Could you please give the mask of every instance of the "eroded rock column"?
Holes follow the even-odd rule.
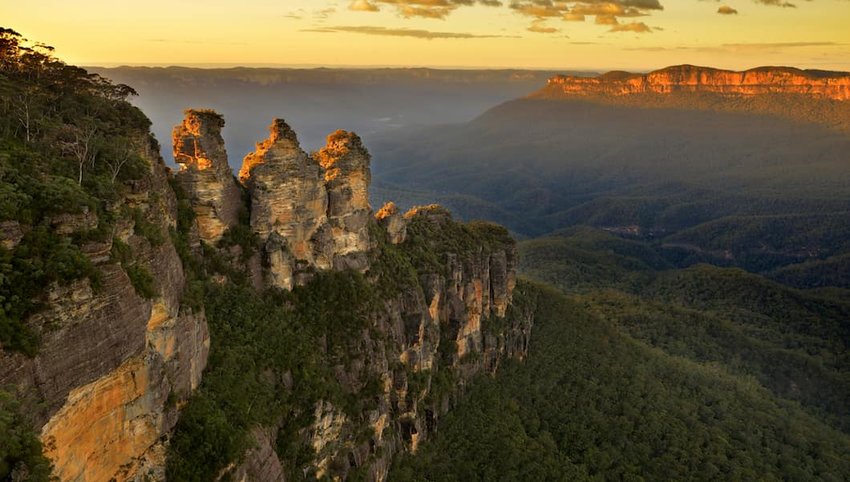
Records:
[[[289,290],[306,277],[305,271],[309,268],[328,269],[332,267],[333,237],[327,222],[328,197],[324,182],[324,173],[319,163],[301,149],[295,133],[282,119],[275,119],[270,127],[270,137],[259,144],[254,152],[245,157],[239,176],[240,180],[249,190],[251,197],[251,227],[264,244],[264,249],[268,267],[267,284]]]
[[[189,110],[185,111],[185,117],[182,123],[173,129],[173,150],[175,161],[181,168],[176,176],[189,196],[196,216],[201,239],[209,243],[214,243],[219,240],[227,229],[237,224],[241,201],[241,194],[228,162],[221,131],[224,125],[224,118],[211,110]]]

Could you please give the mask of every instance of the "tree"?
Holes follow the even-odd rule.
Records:
[[[78,184],[82,185],[83,174],[86,167],[93,164],[97,154],[96,143],[98,132],[97,126],[93,123],[86,123],[82,127],[74,125],[68,124],[62,127],[59,136],[60,148],[64,154],[73,156],[78,165]]]

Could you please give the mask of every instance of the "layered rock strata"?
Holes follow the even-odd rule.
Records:
[[[547,90],[551,93],[556,92],[566,95],[580,96],[604,94],[618,96],[649,93],[664,94],[679,92],[700,92],[748,96],[770,94],[796,94],[843,101],[850,100],[850,73],[807,70],[785,67],[761,67],[739,72],[687,65],[679,65],[643,74],[614,71],[595,77],[557,76],[549,79]]]
[[[494,373],[504,359],[526,357],[534,313],[510,308],[516,281],[516,246],[502,229],[503,241],[485,243],[475,234],[460,235],[456,240],[469,243],[470,249],[442,251],[437,245],[433,246],[441,262],[430,269],[419,269],[420,278],[415,284],[400,287],[397,294],[385,298],[381,307],[371,314],[371,326],[347,347],[347,361],[331,368],[346,391],[374,401],[368,409],[353,415],[326,401],[319,401],[314,408],[313,423],[303,435],[303,444],[312,448],[314,458],[309,472],[320,479],[346,480],[356,475],[371,481],[385,481],[394,456],[402,452],[415,452],[420,443],[429,437],[464,385],[477,373]],[[373,262],[387,254],[382,249],[421,249],[445,234],[457,235],[459,226],[445,209],[435,205],[411,210],[402,219],[419,241],[404,240],[394,248],[377,246],[370,256]],[[254,432],[256,447],[247,454],[245,462],[232,472],[245,480],[280,480],[281,467],[291,466],[295,461],[278,458],[268,430]],[[368,394],[369,380],[381,380],[378,395]]]
[[[116,214],[128,209],[138,212],[140,221],[147,223],[146,229],[159,229],[164,241],[153,243],[137,232],[133,217],[117,216],[112,234],[104,241],[91,241],[81,248],[101,274],[99,286],[93,286],[89,279],[45,287],[42,310],[32,316],[26,323],[41,330],[41,346],[36,357],[0,351],[0,386],[14,386],[33,425],[40,428],[46,455],[53,460],[55,475],[62,481],[144,480],[149,477],[161,478],[164,468],[164,442],[177,421],[178,408],[199,384],[207,359],[210,343],[204,313],[180,309],[185,279],[181,262],[166,233],[175,226],[177,204],[161,158],[147,158],[151,171],[111,208]],[[157,294],[150,300],[138,296],[126,271],[132,265],[142,265],[157,282]],[[54,226],[55,232],[68,236],[87,231],[100,222],[93,212],[69,218]],[[132,259],[120,261],[110,255],[113,245],[120,243],[132,249]]]

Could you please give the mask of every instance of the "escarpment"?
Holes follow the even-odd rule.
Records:
[[[843,101],[850,100],[850,73],[807,70],[784,67],[761,67],[739,72],[688,65],[679,65],[643,74],[634,74],[626,72],[611,72],[595,77],[559,76],[550,79],[545,90],[548,94],[575,95],[596,95],[601,94],[619,96],[650,93],[663,94],[685,92],[751,96],[769,94],[795,94]]]
[[[181,302],[186,280],[181,260],[168,234],[176,225],[177,202],[169,184],[166,168],[155,147],[134,149],[132,155],[142,172],[116,189],[117,197],[103,211],[61,215],[52,226],[53,232],[67,240],[83,239],[81,251],[93,268],[91,277],[45,285],[37,303],[40,308],[25,321],[40,332],[40,344],[34,356],[0,350],[0,386],[13,387],[31,424],[39,431],[46,454],[54,463],[54,475],[63,481],[141,480],[163,476],[164,442],[177,421],[178,408],[199,384],[207,361],[210,341],[203,309],[191,310]],[[136,147],[154,142],[145,135],[137,139]],[[37,226],[23,226],[26,231],[37,230]]]
[[[494,372],[506,357],[523,358],[527,351],[533,312],[512,307],[517,261],[516,245],[503,227],[482,223],[465,225],[455,222],[448,211],[436,205],[416,208],[403,215],[392,203],[374,214],[369,203],[370,156],[358,135],[341,130],[328,135],[326,146],[310,156],[300,148],[296,133],[281,119],[271,124],[269,137],[245,158],[238,178],[250,196],[248,227],[255,239],[255,249],[262,255],[264,286],[290,301],[277,307],[281,318],[293,317],[319,370],[327,373],[321,384],[326,394],[310,396],[297,405],[275,411],[241,434],[251,439],[241,463],[216,464],[216,477],[227,475],[243,480],[276,480],[305,477],[310,478],[385,480],[395,453],[414,450],[431,433],[462,388],[476,374]],[[311,363],[301,359],[299,368],[282,365],[261,373],[271,389],[298,396],[299,388],[312,382],[298,373]],[[189,443],[181,444],[170,456],[170,474],[189,473],[202,456]],[[238,281],[247,267],[231,260],[231,274],[222,289]],[[203,436],[187,425],[177,427],[181,441]],[[238,324],[232,313],[220,317],[229,332]],[[218,308],[209,323],[219,326]]]
[[[41,338],[35,352],[0,350],[0,387],[11,387],[61,480],[94,482],[114,480],[296,480],[305,478],[384,481],[396,454],[413,451],[430,435],[473,376],[495,372],[504,360],[526,356],[534,311],[513,304],[517,259],[516,245],[504,228],[486,223],[460,224],[440,206],[424,206],[403,214],[391,203],[374,214],[369,203],[370,155],[357,134],[338,130],[327,137],[327,145],[312,155],[303,152],[292,129],[281,119],[272,122],[269,137],[245,158],[237,181],[229,169],[221,132],[223,118],[212,111],[190,110],[174,131],[174,154],[180,170],[171,174],[157,155],[157,147],[144,126],[131,141],[134,169],[113,179],[115,193],[101,202],[44,216],[40,226],[10,220],[2,222],[3,251],[31,245],[33,232],[42,229],[63,246],[80,243],[80,265],[90,271],[44,286],[23,322]]]

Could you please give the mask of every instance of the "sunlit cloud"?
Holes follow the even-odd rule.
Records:
[[[528,31],[536,33],[554,33],[559,32],[559,29],[554,27],[548,26],[546,24],[546,19],[535,19],[527,29]]]
[[[784,0],[754,0],[758,3],[769,6],[774,6],[786,8],[796,8],[796,5],[791,3]]]
[[[631,22],[633,23],[620,24],[616,24],[608,31],[613,32],[621,32],[644,33],[651,33],[653,29],[644,23],[642,22]]]
[[[476,5],[476,4],[494,7],[503,5],[501,1],[497,0],[352,0],[348,8],[353,11],[368,12],[376,12],[381,11],[383,6],[393,9],[398,15],[407,18],[419,17],[424,18],[443,19],[460,7]]]
[[[303,32],[322,33],[351,33],[382,36],[409,37],[429,40],[438,39],[471,39],[494,38],[518,38],[518,36],[500,35],[483,35],[461,32],[444,32],[419,29],[395,28],[390,28],[374,26],[337,26],[333,27],[305,29],[300,30]]]
[[[350,10],[362,12],[378,12],[384,10],[389,10],[404,18],[420,18],[445,19],[457,9],[466,6],[482,5],[495,7],[507,5],[515,14],[531,18],[531,23],[526,30],[537,33],[559,33],[560,29],[544,21],[551,20],[569,22],[584,22],[590,19],[597,25],[609,27],[609,32],[649,33],[661,29],[636,21],[625,22],[621,20],[648,16],[665,9],[659,0],[586,0],[572,1],[550,0],[360,0],[351,0],[348,6]],[[766,6],[795,8],[797,6],[787,0],[752,0]],[[737,9],[723,4],[716,12],[721,15],[734,15],[738,13]]]
[[[380,10],[378,6],[372,3],[368,0],[355,0],[349,5],[348,9],[353,11],[370,12],[376,12]]]

